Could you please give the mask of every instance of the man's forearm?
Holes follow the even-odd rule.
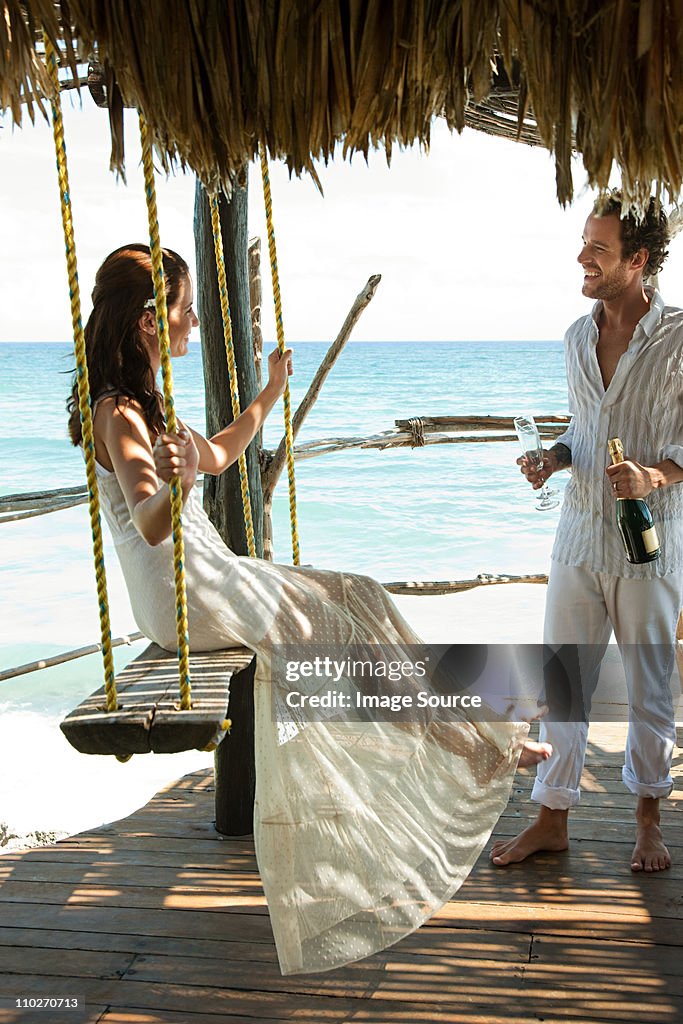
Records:
[[[648,474],[653,489],[681,482],[683,481],[683,468],[676,463],[672,459],[667,459],[648,468]]]
[[[645,466],[628,457],[624,462],[607,466],[606,472],[611,484],[622,498],[646,498],[653,490],[683,482],[683,468],[672,460],[668,459],[651,466]]]
[[[554,457],[556,464],[557,470],[568,468],[572,463],[571,449],[562,443],[556,443],[550,450],[550,452]]]

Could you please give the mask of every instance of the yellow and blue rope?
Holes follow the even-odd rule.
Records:
[[[151,138],[144,117],[139,115],[143,165],[148,216],[156,318],[167,430],[171,433],[177,433],[177,420],[175,415],[166,294],[163,270],[163,257],[160,242]],[[189,710],[191,706],[191,684],[189,662],[189,642],[184,564],[184,550],[182,526],[182,487],[178,475],[172,477],[169,487],[170,493],[176,604],[176,627],[179,664],[180,702],[181,710]]]
[[[218,196],[214,193],[209,196],[220,302],[229,375],[233,419],[237,419],[240,414],[239,388],[234,351],[231,316],[229,302],[220,217]],[[246,458],[246,453],[242,452],[238,461],[238,467],[248,549],[250,557],[256,557],[255,539]]]
[[[272,202],[267,157],[264,144],[260,148],[260,155],[270,260],[278,347],[281,354],[285,351],[285,342],[275,236],[272,214]],[[290,389],[287,381],[283,397],[286,453],[288,475],[290,518],[292,542],[293,564],[300,565],[300,551],[298,533],[292,423]]]
[[[117,698],[111,640],[111,631],[97,480],[92,412],[84,332],[82,321],[79,284],[66,151],[61,106],[57,59],[55,50],[48,37],[44,34],[46,65],[53,89],[51,106],[68,277],[74,341],[79,411],[86,468],[87,484],[101,634],[107,712],[117,709]]]

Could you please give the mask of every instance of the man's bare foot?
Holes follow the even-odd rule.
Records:
[[[506,866],[513,863],[518,863],[535,853],[543,851],[560,852],[568,849],[568,829],[567,825],[568,811],[548,808],[542,805],[537,820],[530,826],[512,840],[500,840],[494,843],[490,857],[495,866]]]
[[[671,857],[668,850],[663,841],[660,825],[659,800],[651,798],[639,798],[636,814],[637,824],[636,841],[631,860],[631,870],[635,872],[654,872],[667,869],[671,866]]]
[[[524,742],[521,754],[518,762],[518,766],[523,768],[530,767],[548,759],[552,755],[553,749],[551,744],[547,743],[542,743],[528,740]]]

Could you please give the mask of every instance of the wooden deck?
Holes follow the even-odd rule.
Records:
[[[664,824],[676,863],[670,871],[652,876],[630,874],[633,800],[619,782],[623,728],[600,725],[591,729],[584,798],[572,821],[573,847],[567,854],[545,855],[505,871],[490,867],[486,853],[458,895],[428,925],[383,954],[331,974],[281,978],[251,841],[222,839],[213,831],[213,781],[207,772],[184,778],[127,819],[33,851],[0,857],[0,1022],[130,1024],[205,1024],[290,1021],[308,1024],[497,1024],[527,1021],[661,1023],[683,1021],[683,828],[680,791],[665,805]],[[531,774],[522,772],[496,834],[513,834],[534,811],[527,801]],[[16,1011],[15,997],[78,997],[85,1011]],[[677,749],[674,770],[681,782],[683,754]]]

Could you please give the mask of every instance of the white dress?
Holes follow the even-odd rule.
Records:
[[[419,641],[378,582],[359,575],[282,566],[230,553],[204,512],[194,489],[183,512],[190,650],[212,650],[238,643],[256,651],[255,704],[256,791],[254,826],[256,852],[283,974],[322,971],[345,965],[391,945],[421,925],[453,895],[471,870],[506,803],[527,725],[505,722],[477,723],[439,719],[429,708],[410,722],[300,721],[283,726],[274,712],[273,693],[282,701],[283,677],[271,678],[283,644],[298,651],[329,649],[337,656],[359,644],[376,644],[400,660],[412,657]],[[135,530],[115,474],[98,467],[101,506],[112,533],[139,629],[163,648],[176,650],[172,542],[150,547]],[[353,694],[353,676],[342,683]]]

